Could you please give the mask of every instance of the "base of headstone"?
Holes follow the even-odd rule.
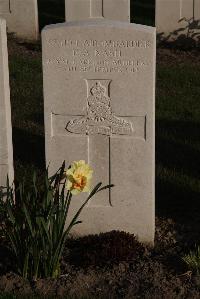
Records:
[[[200,31],[200,1],[188,0],[156,0],[156,25],[158,37],[158,41],[174,42],[179,41],[183,43],[188,41],[188,42],[192,43],[192,40],[199,41]]]
[[[3,0],[0,4],[0,17],[6,20],[7,24],[7,29],[9,33],[13,33],[16,36],[23,39],[30,40],[38,40],[39,36],[38,10],[37,0]]]

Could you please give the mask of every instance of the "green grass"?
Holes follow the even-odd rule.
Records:
[[[151,26],[155,26],[155,0],[130,0],[131,6],[131,22]]]
[[[189,270],[194,272],[195,273],[199,275],[200,273],[200,246],[196,246],[195,250],[191,250],[188,254],[183,257],[183,260],[187,266]]]
[[[200,128],[200,107],[199,103],[200,93],[200,87],[198,81],[200,74],[200,66],[193,66],[186,64],[178,66],[162,66],[157,69],[157,93],[156,116],[156,159],[157,181],[157,211],[162,215],[169,216],[180,219],[185,219],[185,222],[189,220],[188,217],[198,217],[199,206],[200,181],[199,176],[200,154],[200,140],[199,136]]]
[[[13,133],[14,155],[16,174],[17,177],[21,177],[25,172],[30,172],[30,168],[36,167],[37,168],[44,168],[45,159],[44,146],[44,121],[43,102],[42,77],[41,52],[37,55],[32,56],[19,53],[10,56],[9,62],[10,72],[11,97],[12,101],[12,113]]]
[[[65,21],[65,0],[39,0],[38,3],[39,17],[39,21],[40,29],[41,29],[46,25],[51,24],[60,23]]]

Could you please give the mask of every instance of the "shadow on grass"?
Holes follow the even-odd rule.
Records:
[[[177,121],[159,120],[157,123],[156,133],[157,131],[156,142],[157,140],[156,148],[157,170],[156,193],[157,203],[156,201],[157,212],[158,216],[168,217],[172,218],[177,222],[181,224],[200,222],[200,182],[199,180],[200,150],[199,134],[200,130],[200,123],[197,123],[189,121]]]
[[[14,151],[15,171],[18,182],[30,169],[35,169],[44,170],[45,168],[45,141],[43,136],[34,134],[29,131],[25,131],[24,129],[15,128],[14,126],[13,131],[13,145]]]
[[[39,0],[38,3],[39,14],[39,18],[40,30],[42,30],[42,29],[45,25],[58,23],[65,22],[65,0]],[[155,24],[155,0],[130,0],[131,8],[131,22],[133,22],[146,25],[154,26]]]
[[[39,0],[38,3],[39,16],[39,20],[40,30],[42,30],[44,26],[48,25],[49,24],[53,24],[60,23],[65,21],[65,0]]]
[[[134,23],[152,26],[155,26],[155,0],[132,0],[130,1],[131,7],[131,22]]]

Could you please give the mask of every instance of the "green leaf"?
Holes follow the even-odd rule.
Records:
[[[90,194],[88,198],[89,198],[89,199],[95,195],[100,187],[101,187],[102,183],[101,182],[97,184],[93,189]]]
[[[11,208],[10,204],[7,204],[7,208],[6,206],[8,214],[10,218],[10,220],[14,226],[15,222],[16,223],[15,219],[16,220],[12,212],[12,208]]]
[[[27,253],[24,260],[23,274],[23,278],[26,279],[27,279],[27,273],[28,275],[27,271],[28,273],[29,259],[29,252],[27,252]]]
[[[34,237],[34,233],[32,225],[30,216],[28,211],[24,202],[23,201],[22,205],[26,219],[32,236],[33,239]]]
[[[95,192],[97,193],[103,190],[109,189],[115,186],[112,184],[108,185],[107,185],[97,190],[99,191]]]
[[[73,226],[74,224],[74,226],[78,224],[81,224],[83,222],[81,221],[77,221],[75,222],[74,222]]]

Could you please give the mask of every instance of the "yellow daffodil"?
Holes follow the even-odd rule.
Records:
[[[74,161],[71,166],[66,172],[67,178],[67,190],[68,190],[74,195],[76,195],[82,192],[89,192],[90,190],[90,185],[93,171],[88,164],[86,164],[84,160],[79,160],[81,161]]]

